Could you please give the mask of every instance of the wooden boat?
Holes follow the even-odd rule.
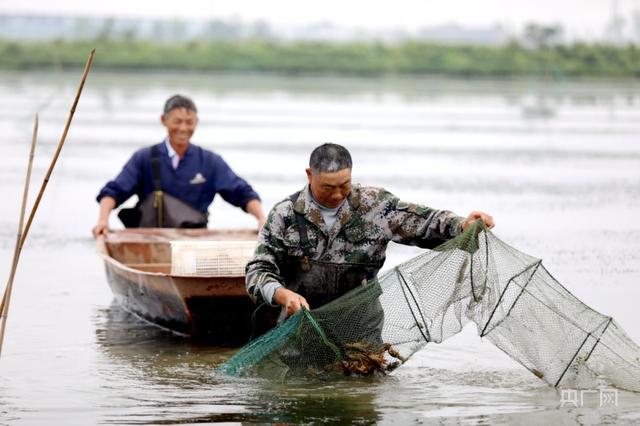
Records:
[[[108,281],[117,302],[126,310],[147,321],[180,334],[204,339],[213,344],[232,346],[239,346],[246,343],[253,332],[252,317],[255,306],[246,293],[244,273],[233,276],[192,276],[171,274],[171,241],[181,240],[222,241],[257,240],[256,230],[163,229],[159,228],[137,228],[112,232],[98,238],[98,252],[104,259]]]

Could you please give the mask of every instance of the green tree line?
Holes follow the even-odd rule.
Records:
[[[640,48],[634,45],[620,47],[601,44],[576,43],[571,45],[553,45],[541,44],[535,47],[525,46],[515,41],[501,46],[456,46],[422,42],[406,42],[392,45],[372,42],[335,43],[321,42],[298,42],[288,43],[256,40],[220,41],[209,42],[199,41],[165,44],[134,40],[59,41],[52,42],[0,41],[0,69],[27,70],[57,68],[77,68],[83,65],[90,50],[95,47],[97,51],[94,67],[109,70],[159,70],[210,71],[273,72],[298,74],[305,73],[326,73],[362,75],[408,74],[489,77],[540,75],[556,78],[579,77],[615,77],[640,78]]]

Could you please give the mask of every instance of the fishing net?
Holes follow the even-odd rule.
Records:
[[[397,266],[366,285],[351,291],[333,302],[312,311],[301,310],[265,335],[245,346],[218,369],[230,375],[258,375],[282,379],[298,375],[323,376],[333,374],[355,374],[362,375],[386,373],[399,366],[429,342],[439,343],[459,332],[469,322],[476,323],[479,335],[488,339],[538,377],[555,386],[583,388],[607,385],[640,392],[640,349],[611,318],[598,313],[581,302],[551,276],[539,260],[510,247],[478,223],[462,234],[438,247]]]

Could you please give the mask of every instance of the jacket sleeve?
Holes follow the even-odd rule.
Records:
[[[422,248],[433,248],[461,233],[461,228],[464,218],[460,217],[448,210],[439,210],[418,204],[403,202],[388,192],[388,202],[387,213],[390,231],[392,232],[391,241],[402,244],[418,246]]]
[[[135,153],[128,161],[115,179],[108,182],[100,191],[96,199],[99,201],[106,196],[112,197],[116,202],[116,207],[120,205],[137,192],[142,183],[143,163],[143,149]]]
[[[282,274],[282,270],[287,253],[286,247],[284,243],[284,233],[286,228],[284,218],[278,211],[278,204],[270,212],[266,221],[260,233],[258,242],[253,259],[246,265],[246,288],[249,295],[254,301],[258,303],[264,301],[262,296],[261,287],[268,282],[277,282],[284,286],[284,280]]]
[[[228,164],[220,157],[215,157],[215,184],[218,192],[224,200],[231,204],[244,210],[247,203],[254,199],[260,199],[258,194],[254,190],[246,181],[234,173]]]

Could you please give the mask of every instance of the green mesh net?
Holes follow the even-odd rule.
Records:
[[[354,374],[363,375],[385,373],[398,367],[429,342],[439,343],[459,332],[469,321],[476,324],[480,335],[488,339],[538,377],[555,386],[583,388],[605,385],[640,392],[640,349],[613,320],[586,306],[552,277],[539,260],[510,247],[478,223],[455,239],[393,268],[365,286],[360,287],[332,302],[312,311],[300,311],[266,334],[242,348],[218,370],[233,375],[257,375],[281,379],[299,375],[322,376],[334,374]]]

